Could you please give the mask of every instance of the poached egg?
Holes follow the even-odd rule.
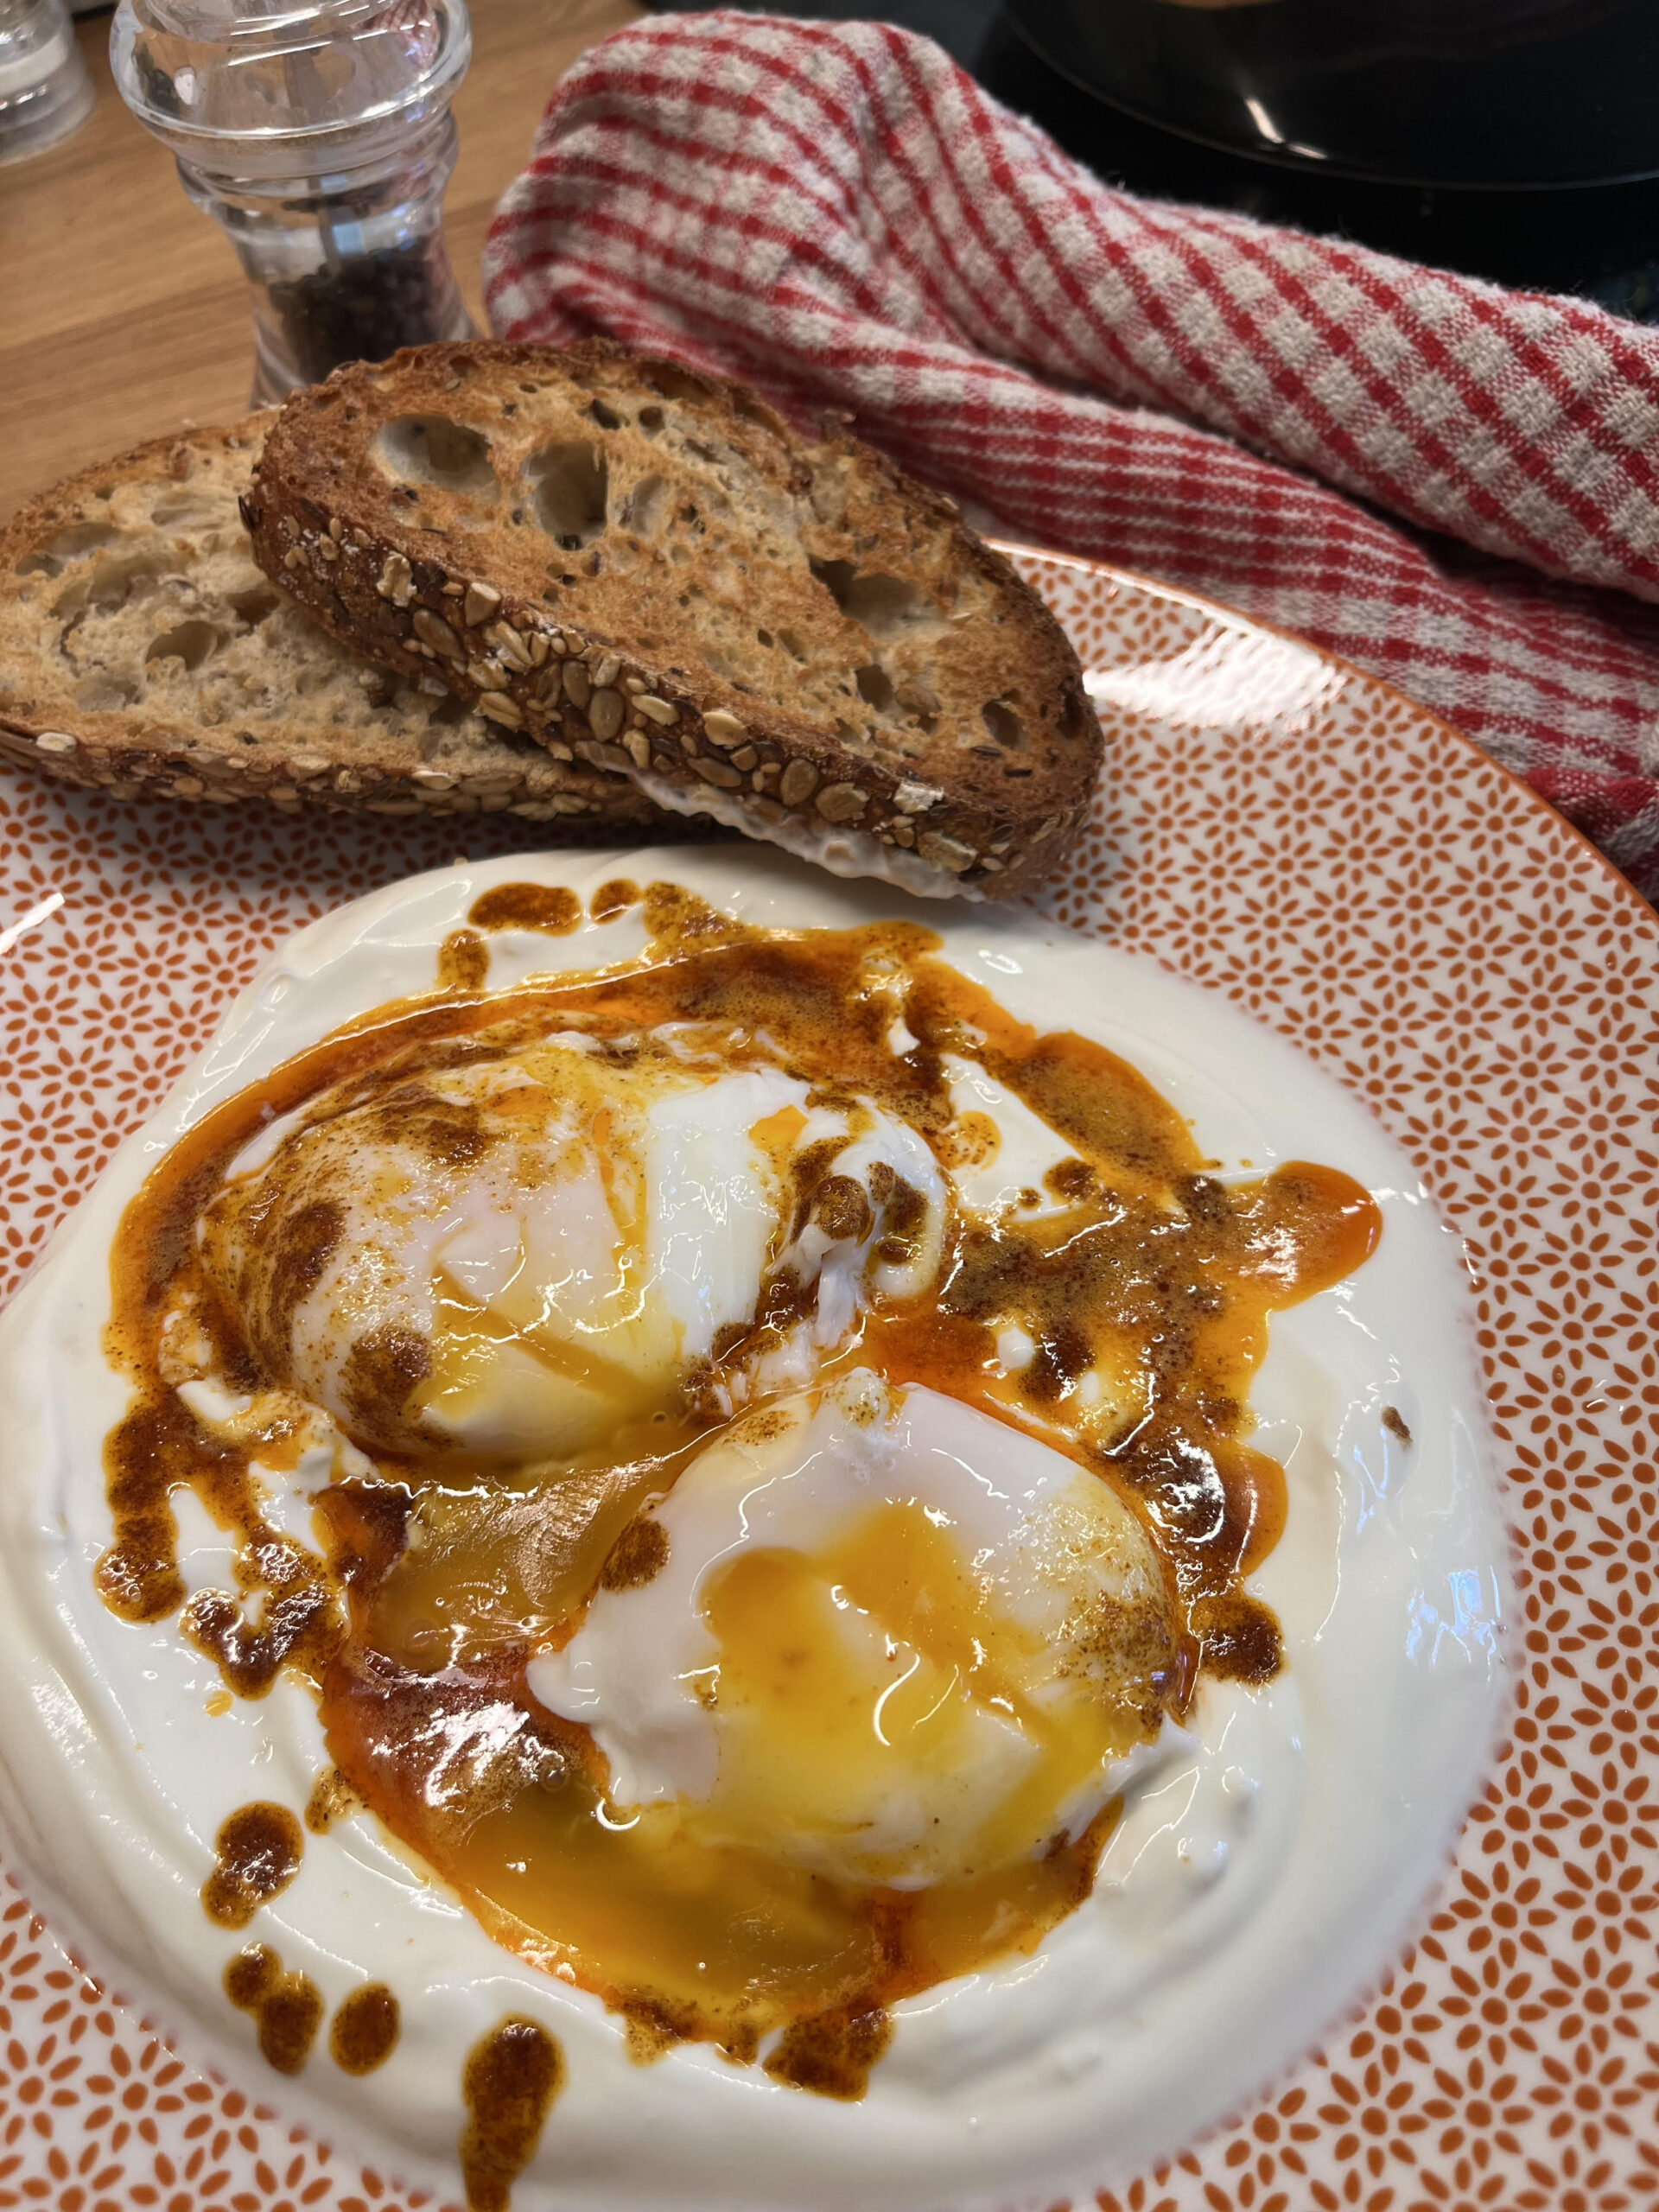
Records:
[[[357,1443],[421,1456],[460,1448],[491,1458],[569,1455],[659,1408],[777,1293],[794,1325],[771,1350],[772,1375],[810,1374],[816,1352],[841,1340],[870,1298],[914,1295],[938,1269],[945,1221],[944,1179],[926,1145],[901,1122],[860,1100],[829,1103],[776,1066],[721,1066],[671,1033],[607,1045],[574,1031],[522,1049],[325,1096],[302,1117],[255,1141],[203,1224],[203,1262],[222,1304],[238,1315],[266,1375],[329,1413]]]
[[[973,1878],[1077,1834],[1130,1777],[1125,1761],[1158,1737],[1175,1654],[1166,1580],[1144,1529],[1107,1483],[1038,1440],[924,1386],[894,1387],[862,1368],[746,1414],[702,1451],[626,1546],[632,1569],[601,1588],[571,1641],[530,1663],[530,1688],[553,1713],[588,1727],[609,1764],[611,1801],[619,1818],[660,1807],[701,1841],[763,1850],[839,1880],[909,1889]]]

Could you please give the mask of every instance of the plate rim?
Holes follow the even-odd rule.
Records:
[[[1438,740],[1447,734],[1457,742],[1452,751],[1466,760],[1471,753],[1480,767],[1497,771],[1499,782],[1485,787],[1498,815],[1508,807],[1505,785],[1518,785],[1530,804],[1533,821],[1541,808],[1546,836],[1549,829],[1567,834],[1561,842],[1560,862],[1567,873],[1561,887],[1572,902],[1596,894],[1595,876],[1573,865],[1573,844],[1586,847],[1601,868],[1634,900],[1633,926],[1644,937],[1659,918],[1651,905],[1589,839],[1543,798],[1442,715],[1425,707],[1398,687],[1288,629],[1198,593],[1102,562],[1004,538],[991,541],[1007,556],[1039,563],[1052,571],[1070,572],[1096,580],[1117,591],[1127,585],[1144,602],[1183,606],[1237,636],[1262,635],[1280,639],[1311,655],[1317,663],[1358,681],[1362,696],[1383,696],[1400,703],[1415,728]],[[1518,1523],[1519,1509],[1512,1505],[1507,1481],[1499,1493],[1506,1528],[1513,1530]],[[1568,913],[1567,933],[1569,942],[1582,940],[1586,918]],[[1194,2149],[1225,2133],[1230,2123],[1224,2119],[1211,2130],[1192,2139]],[[1224,982],[1193,977],[1198,987],[1237,999]],[[161,2031],[135,2006],[127,2015],[148,2033]],[[1516,1604],[1512,1629],[1518,1640],[1524,1637],[1526,1624],[1522,1605]],[[1271,1014],[1255,1011],[1253,1017],[1276,1028],[1281,1025]],[[1382,1971],[1385,1974],[1397,1970],[1399,1961],[1396,1954]],[[235,994],[227,992],[221,1012],[228,1010]],[[5,785],[0,782],[0,811],[3,811]],[[1536,855],[1529,863],[1529,873],[1536,876]],[[1333,1079],[1344,1083],[1347,1079],[1331,1066]],[[1604,1594],[1605,1586],[1599,1580],[1593,1586],[1597,1595]],[[118,810],[124,814],[150,810],[133,810],[123,805]],[[1449,1859],[1445,1872],[1449,1878],[1455,1869]],[[1628,914],[1627,902],[1619,901],[1616,906]],[[1612,918],[1615,927],[1622,916],[1617,910]],[[269,2108],[257,2105],[251,2108],[262,2113]],[[248,812],[260,816],[265,810],[249,809]],[[465,839],[459,822],[454,830]],[[1071,924],[1051,925],[1070,929]],[[1524,1560],[1529,1551],[1517,1554]],[[92,1178],[81,1187],[90,1187]]]
[[[1126,584],[1160,600],[1182,604],[1238,630],[1261,633],[1303,649],[1322,662],[1405,706],[1420,722],[1428,726],[1519,794],[1546,824],[1567,834],[1633,904],[1638,918],[1659,933],[1659,912],[1592,839],[1541,794],[1458,726],[1399,686],[1298,632],[1195,590],[1107,562],[993,534],[984,541],[1007,557],[1023,557],[1087,574],[1116,585]]]

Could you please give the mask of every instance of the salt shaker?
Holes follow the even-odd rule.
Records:
[[[186,193],[226,230],[250,283],[256,343],[255,403],[274,400],[353,359],[381,359],[402,346],[474,335],[442,240],[442,198],[457,150],[450,102],[470,60],[471,35],[465,0],[121,0],[111,33],[114,78],[130,109],[173,151]]]
[[[0,163],[22,158],[57,143],[78,127],[92,108],[95,93],[75,40],[65,0],[0,0]]]

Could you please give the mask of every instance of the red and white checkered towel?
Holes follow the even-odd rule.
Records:
[[[750,382],[796,416],[833,404],[914,473],[995,513],[1014,534],[1181,582],[1305,635],[1383,677],[1454,721],[1564,811],[1652,897],[1659,884],[1659,335],[1575,300],[1526,296],[1221,213],[1146,201],[1103,186],[979,88],[932,42],[879,22],[807,22],[726,12],[641,21],[590,49],[557,88],[537,134],[532,162],[503,200],[485,251],[486,297],[498,334],[557,344],[596,331]]]

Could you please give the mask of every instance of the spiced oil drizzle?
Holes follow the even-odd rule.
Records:
[[[673,1929],[635,1930],[622,1955],[668,1961],[661,1974],[612,1971],[602,1945],[560,1926],[560,1883],[524,1873],[537,1865],[634,1897],[625,1841],[596,1821],[607,1777],[588,1731],[547,1713],[525,1688],[528,1657],[572,1632],[594,1588],[639,1586],[661,1567],[662,1532],[645,1510],[731,1414],[733,1378],[798,1319],[806,1292],[777,1276],[752,1324],[727,1331],[671,1411],[552,1471],[398,1452],[365,1433],[372,1473],[337,1474],[316,1501],[315,1552],[270,1525],[264,1490],[317,1440],[306,1409],[273,1380],[268,1351],[202,1264],[201,1224],[247,1145],[272,1121],[375,1106],[391,1128],[411,1116],[465,1155],[467,1110],[423,1090],[423,1078],[577,1030],[601,1052],[628,1056],[661,1025],[696,1023],[728,1068],[781,1067],[828,1105],[861,1099],[909,1124],[948,1170],[986,1157],[995,1128],[952,1103],[951,1063],[976,1065],[1071,1147],[1038,1192],[983,1217],[955,1209],[932,1288],[908,1303],[875,1301],[830,1363],[944,1391],[1036,1435],[1112,1486],[1147,1529],[1166,1575],[1178,1636],[1156,1679],[1160,1711],[1179,1716],[1205,1675],[1264,1682],[1281,1664],[1277,1621],[1243,1586],[1284,1527],[1283,1470],[1249,1443],[1249,1388],[1266,1351],[1268,1315],[1341,1280],[1376,1248],[1381,1218],[1368,1192],[1334,1169],[1297,1162],[1244,1185],[1218,1179],[1175,1110],[1130,1065],[1078,1033],[1036,1032],[939,957],[940,939],[913,923],[796,932],[745,927],[671,884],[604,886],[594,918],[642,909],[647,948],[638,960],[490,994],[486,937],[497,926],[565,934],[580,918],[568,894],[509,884],[487,893],[445,945],[435,993],[374,1010],[212,1111],[160,1163],[127,1210],[113,1252],[110,1356],[132,1380],[134,1398],[105,1452],[112,1538],[96,1571],[101,1597],[124,1620],[179,1622],[238,1697],[260,1698],[284,1669],[316,1693],[335,1769],[306,1815],[320,1834],[336,1806],[365,1805],[457,1890],[497,1940],[605,1999],[642,2059],[686,2038],[710,2041],[736,2064],[764,2060],[772,2078],[837,2098],[861,2094],[899,1997],[1036,1943],[1085,1897],[1117,1807],[1027,1867],[931,1892],[867,1889],[733,1863],[721,1878],[749,1883],[781,1951],[774,1967],[734,1949],[700,1983],[678,1972]],[[499,2205],[533,2148],[563,2065],[547,2031],[515,2018],[467,2062],[469,2202]],[[302,2065],[321,2012],[263,1945],[232,1962],[232,2000],[253,2012],[274,2065]],[[186,1488],[237,1541],[236,1588],[186,1597],[170,1497]],[[863,1191],[834,1171],[834,1152],[800,1157],[779,1249],[810,1218],[856,1235]],[[324,1207],[290,1217],[267,1266],[276,1310],[308,1294],[340,1231]],[[294,1832],[226,1859],[214,1894],[225,1925],[243,1926],[303,1842]],[[397,1402],[423,1374],[421,1342],[361,1347],[366,1389]],[[341,2044],[357,2071],[396,2038],[396,1999],[375,1984]],[[180,1386],[206,1372],[246,1407],[231,1438],[194,1416]],[[903,1257],[911,1226],[902,1185],[880,1190],[888,1257]],[[998,1357],[1011,1319],[1033,1347],[1018,1368]]]

